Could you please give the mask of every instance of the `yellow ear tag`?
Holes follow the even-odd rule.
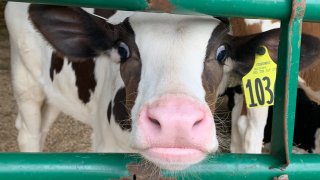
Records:
[[[255,61],[253,66],[249,73],[242,78],[242,80],[244,91],[246,103],[248,108],[252,108],[266,106],[270,106],[274,104],[274,84],[275,84],[277,64],[273,62],[269,55],[268,50],[265,46],[260,46],[257,50],[255,56]]]

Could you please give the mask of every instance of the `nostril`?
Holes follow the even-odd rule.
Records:
[[[193,125],[193,127],[195,127],[199,125],[202,121],[202,119],[200,119],[196,121]]]
[[[160,129],[161,127],[161,126],[160,122],[156,119],[150,118],[151,123],[153,124]]]

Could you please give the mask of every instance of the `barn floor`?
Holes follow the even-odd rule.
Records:
[[[90,128],[85,125],[66,116],[62,115],[54,124],[50,132],[46,142],[45,151],[60,152],[85,152],[90,150]],[[15,121],[17,110],[13,96],[10,81],[10,74],[9,70],[5,69],[1,69],[0,72],[0,113],[0,151],[5,151],[9,152],[14,151],[18,151],[18,148],[16,139],[17,135],[17,131],[15,128]]]

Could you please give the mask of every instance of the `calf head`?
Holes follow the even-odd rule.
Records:
[[[262,45],[267,47],[270,56],[273,61],[278,62],[278,49],[279,43],[280,29],[274,29],[265,32],[246,36],[236,37],[232,38],[230,43],[232,51],[233,50],[230,56],[234,61],[233,62],[235,67],[234,71],[242,77],[250,71],[254,63],[255,52],[258,47]],[[319,53],[320,45],[320,39],[314,36],[306,34],[302,34],[301,39],[300,64],[300,72],[303,73],[309,69],[313,66],[318,66],[320,59],[320,51]],[[310,74],[315,73],[315,70]]]
[[[172,170],[182,169],[203,160],[207,154],[217,150],[218,146],[213,115],[217,96],[223,88],[222,82],[229,71],[233,71],[239,63],[234,64],[229,55],[236,57],[242,52],[231,49],[231,47],[240,48],[230,44],[234,41],[245,42],[245,40],[232,38],[228,33],[228,25],[212,17],[198,17],[166,14],[136,13],[115,25],[88,13],[79,8],[37,5],[31,5],[29,12],[31,21],[49,43],[62,55],[80,61],[87,58],[99,58],[103,57],[119,65],[120,73],[124,86],[126,97],[126,106],[130,112],[131,126],[130,145],[139,152],[147,159],[153,162],[160,167]]]

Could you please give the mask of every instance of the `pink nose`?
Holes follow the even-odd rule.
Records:
[[[198,148],[206,145],[212,136],[213,119],[209,110],[203,105],[189,98],[182,96],[168,95],[158,99],[141,110],[139,122],[149,147],[174,148]]]

